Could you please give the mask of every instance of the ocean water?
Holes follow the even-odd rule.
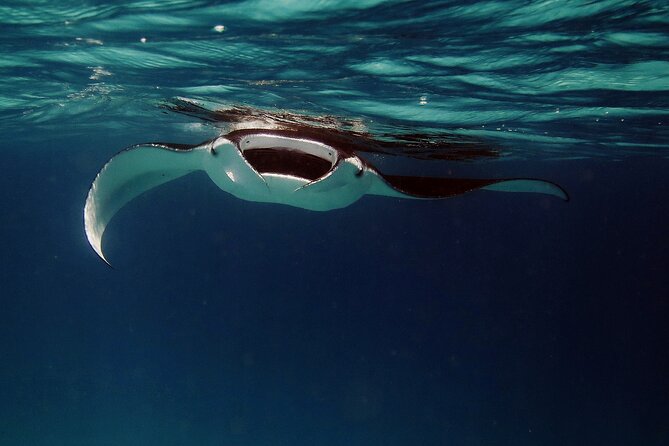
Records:
[[[508,1],[254,0],[218,2],[191,0],[108,2],[8,0],[0,4],[1,258],[0,283],[0,445],[664,445],[669,443],[669,234],[669,6],[663,1],[512,0]],[[445,200],[426,201],[367,196],[347,208],[323,213],[239,200],[219,190],[204,175],[192,174],[144,194],[125,207],[108,226],[104,247],[115,268],[102,262],[86,242],[82,214],[87,192],[98,171],[115,153],[133,144],[152,141],[194,144],[222,133],[221,125],[169,109],[185,100],[213,109],[234,106],[347,120],[372,135],[453,135],[493,146],[498,156],[466,161],[373,155],[370,159],[388,171],[411,175],[542,178],[559,184],[571,194],[569,203],[547,196],[478,191]]]

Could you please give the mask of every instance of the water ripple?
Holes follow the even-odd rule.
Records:
[[[331,113],[364,119],[373,127],[398,124],[496,134],[503,139],[586,141],[594,147],[615,142],[614,151],[626,142],[632,147],[667,149],[669,115],[669,7],[662,1],[500,1],[486,0],[469,2],[350,0],[342,1],[248,0],[223,3],[191,0],[108,2],[67,1],[55,3],[44,0],[29,2],[9,1],[0,6],[0,24],[5,32],[0,35],[0,114],[3,126],[54,123],[69,118],[113,126],[126,118],[155,114],[155,104],[176,96],[319,113]]]

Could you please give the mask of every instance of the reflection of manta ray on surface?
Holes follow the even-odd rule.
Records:
[[[235,108],[223,111],[209,111],[189,102],[183,102],[172,108],[180,112],[198,116],[203,119],[232,124],[231,131],[210,141],[194,145],[152,143],[133,146],[114,156],[99,173],[89,191],[84,210],[85,231],[90,244],[103,260],[102,240],[107,224],[124,205],[144,192],[194,171],[203,170],[219,188],[243,200],[284,204],[310,210],[323,211],[346,207],[367,194],[416,199],[435,199],[451,197],[478,189],[505,192],[528,192],[552,195],[567,200],[567,193],[556,184],[541,180],[520,178],[504,179],[468,179],[390,175],[382,173],[368,162],[358,156],[357,152],[374,152],[396,154],[426,159],[466,159],[484,156],[494,156],[495,152],[474,141],[441,141],[437,144],[420,135],[397,136],[394,141],[379,140],[360,132],[342,129],[342,122],[332,122],[333,118],[318,118],[289,114],[273,114],[245,108]]]

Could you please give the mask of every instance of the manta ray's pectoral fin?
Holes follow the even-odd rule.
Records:
[[[126,204],[141,194],[162,184],[180,177],[201,168],[201,150],[196,146],[189,146],[158,144],[144,144],[134,146],[119,153],[108,162],[97,175],[88,193],[84,210],[84,222],[87,239],[98,255],[109,264],[102,251],[102,240],[106,227],[115,214]]]
[[[503,192],[537,193],[551,195],[567,201],[569,197],[566,191],[557,184],[544,180],[519,178],[515,179],[478,179],[456,178],[422,177],[391,175],[382,174],[377,172],[378,180],[374,184],[370,193],[379,195],[398,196],[412,198],[435,199],[452,197],[479,189]]]
[[[481,188],[487,190],[505,192],[536,193],[550,195],[557,197],[565,201],[569,201],[569,196],[565,189],[555,183],[545,180],[533,179],[520,178],[516,179],[511,179],[499,180]]]

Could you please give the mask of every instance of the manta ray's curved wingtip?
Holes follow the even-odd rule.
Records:
[[[484,189],[489,190],[504,192],[538,193],[539,194],[551,195],[561,199],[566,202],[570,201],[569,195],[565,189],[556,183],[550,181],[528,178],[520,178],[516,179],[511,179],[500,181],[484,187]]]
[[[84,209],[84,226],[87,239],[90,245],[96,253],[108,266],[113,267],[104,254],[102,247],[102,237],[105,231],[106,225],[102,223],[98,217],[98,211],[95,196],[96,183],[94,183],[88,193]]]
[[[545,182],[549,183],[552,187],[553,191],[552,195],[562,199],[563,201],[568,202],[572,199],[571,198],[568,192],[561,186],[559,184],[548,181]]]
[[[102,249],[103,237],[108,223],[123,206],[141,194],[162,184],[180,177],[201,168],[201,161],[198,153],[205,152],[196,146],[169,145],[162,143],[150,143],[133,146],[119,153],[108,162],[97,175],[88,193],[84,209],[84,223],[86,236],[89,243],[101,259],[111,266]]]

